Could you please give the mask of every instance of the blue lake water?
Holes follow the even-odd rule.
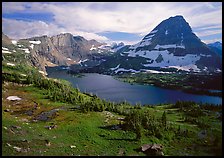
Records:
[[[174,103],[179,100],[184,101],[192,101],[205,103],[222,104],[222,98],[218,97],[209,96],[203,95],[198,95],[185,93],[178,90],[173,90],[165,89],[149,85],[142,85],[136,84],[132,85],[115,79],[112,76],[93,73],[85,73],[83,77],[75,77],[69,74],[68,75],[64,69],[59,71],[54,71],[48,72],[48,77],[62,79],[64,79],[72,83],[73,87],[79,88],[81,92],[86,92],[95,94],[100,98],[115,102],[126,101],[132,104],[140,103],[142,104],[153,105],[163,103]]]

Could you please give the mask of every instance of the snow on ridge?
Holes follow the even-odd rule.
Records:
[[[29,41],[29,43],[34,44],[40,44],[42,42],[40,41]]]
[[[71,58],[67,58],[67,60],[71,60]]]
[[[3,47],[2,46],[2,50],[4,50],[8,51],[10,49]]]
[[[152,34],[153,34],[157,32],[159,30],[154,30],[149,33]]]
[[[12,44],[16,45],[17,43],[17,41],[15,40],[11,40]]]
[[[139,46],[139,47],[143,47],[151,44],[151,38],[146,39],[142,40]]]
[[[112,71],[119,68],[120,64],[119,64],[114,68],[110,68]]]
[[[153,35],[149,35],[144,38],[145,39],[151,38],[155,36],[155,34],[151,34]]]

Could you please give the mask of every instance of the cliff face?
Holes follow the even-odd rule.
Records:
[[[32,64],[37,67],[41,70],[45,72],[46,72],[45,66],[63,66],[61,65],[69,66],[73,64],[78,64],[80,60],[90,59],[92,54],[91,49],[94,45],[94,47],[98,47],[102,45],[102,44],[94,40],[87,40],[84,38],[80,36],[73,36],[73,35],[69,33],[65,33],[50,37],[46,36],[27,38],[29,39],[21,39],[16,42],[16,44],[11,42],[11,39],[7,37],[7,36],[3,34],[2,36],[2,40],[5,45],[11,45],[21,50],[26,49],[29,51],[29,59]]]

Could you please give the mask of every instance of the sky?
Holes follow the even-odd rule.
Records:
[[[126,44],[133,44],[137,43],[146,35],[156,27],[162,21],[172,16],[182,15],[192,28],[193,32],[205,43],[211,43],[217,41],[222,42],[222,2],[2,2],[2,31],[12,39],[18,39],[46,35],[51,36],[63,33],[69,33],[81,36],[89,40],[94,39],[100,42],[112,43],[113,42],[123,42]]]

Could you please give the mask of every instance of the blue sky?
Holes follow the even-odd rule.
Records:
[[[126,44],[135,44],[140,40],[162,21],[172,16],[178,15],[182,15],[192,28],[193,31],[203,42],[208,43],[218,41],[222,41],[222,2],[63,2],[2,2],[2,28],[4,33],[13,39],[26,38],[36,36],[46,35],[50,36],[67,32],[85,37],[87,39],[95,39],[101,42],[105,42],[109,43],[116,42],[123,42]]]

